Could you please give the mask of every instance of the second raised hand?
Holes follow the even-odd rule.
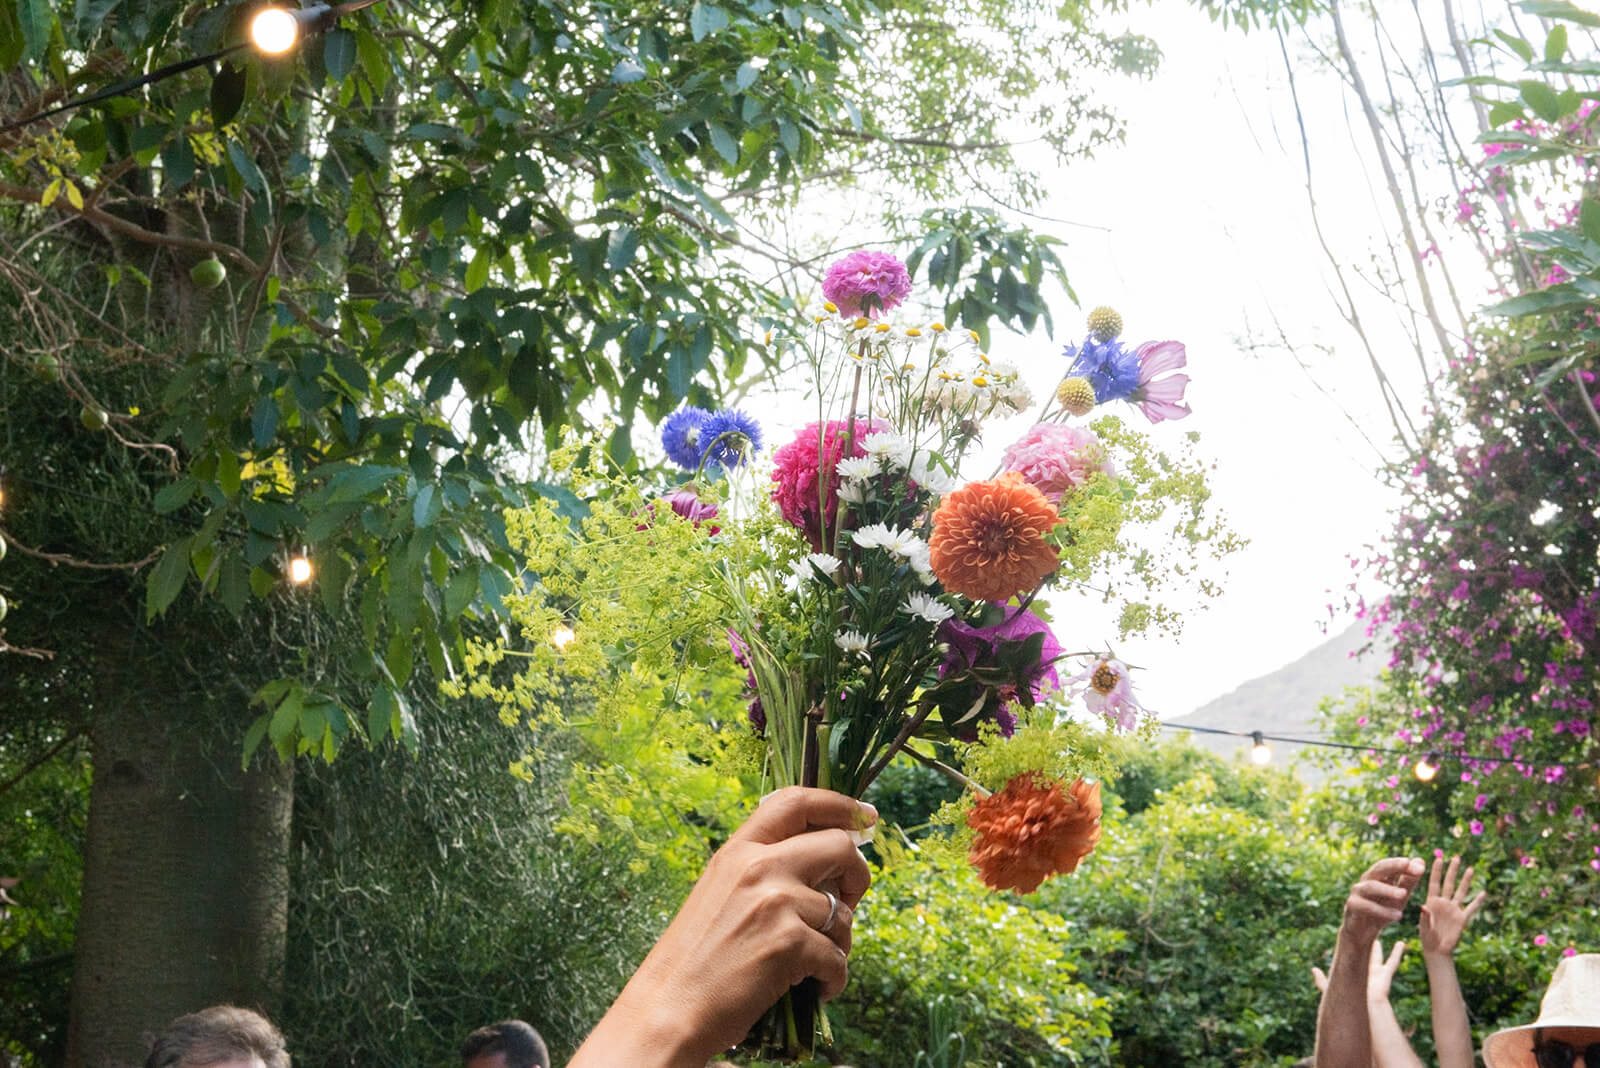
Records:
[[[1423,905],[1419,925],[1420,940],[1424,954],[1452,954],[1468,924],[1485,903],[1486,893],[1482,890],[1468,901],[1474,870],[1470,865],[1461,872],[1461,858],[1455,855],[1446,862],[1443,857],[1436,857],[1430,872],[1428,894]]]

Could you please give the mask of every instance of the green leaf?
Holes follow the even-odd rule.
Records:
[[[246,604],[250,591],[250,575],[248,566],[240,556],[230,553],[221,560],[217,593],[226,609],[236,618],[240,616]]]
[[[23,59],[36,60],[46,54],[54,19],[52,6],[49,0],[18,0],[17,14],[24,43]]]
[[[1526,62],[1531,63],[1534,59],[1534,50],[1531,44],[1525,40],[1497,29],[1494,34]]]
[[[210,107],[214,129],[220,129],[232,120],[241,110],[246,94],[247,70],[225,60],[212,81],[210,93]]]
[[[147,610],[147,621],[152,621],[163,613],[173,602],[181,591],[190,573],[190,555],[192,538],[186,537],[170,545],[149,575],[146,592]]]
[[[413,524],[418,528],[426,528],[432,526],[442,512],[443,500],[434,484],[428,484],[421,487],[413,504]]]
[[[300,714],[305,698],[305,692],[299,684],[295,684],[277,705],[272,714],[268,730],[269,735],[281,754],[299,724]]]
[[[21,26],[18,20],[18,6],[13,4],[0,5],[0,70],[10,70],[22,60],[26,45]]]
[[[265,179],[255,162],[247,153],[242,145],[236,141],[229,141],[227,148],[228,156],[246,188],[254,192],[261,193],[266,191]]]
[[[258,399],[252,414],[252,432],[255,445],[260,449],[264,449],[271,445],[276,436],[280,415],[277,402],[273,397],[267,396]]]
[[[228,448],[224,448],[218,453],[217,476],[218,485],[225,497],[231,498],[237,495],[241,487],[241,470],[238,455]]]
[[[329,481],[327,502],[331,504],[363,498],[374,492],[395,477],[404,473],[404,469],[392,466],[374,465],[363,465],[339,470]]]
[[[620,226],[610,232],[607,239],[606,266],[613,272],[621,271],[632,262],[639,246],[640,240],[637,230],[631,226]]]
[[[390,638],[384,658],[384,662],[393,681],[398,685],[403,686],[410,679],[414,665],[414,644],[410,632],[397,632]]]
[[[271,718],[270,714],[264,713],[249,726],[244,737],[241,768],[248,769],[254,754],[266,734]]]
[[[1579,215],[1580,228],[1585,237],[1591,241],[1600,244],[1600,201],[1592,198],[1585,198],[1582,202]]]
[[[707,123],[714,149],[725,161],[731,165],[737,164],[739,159],[739,147],[734,138],[721,126],[715,123]]]
[[[1564,20],[1585,26],[1600,27],[1600,16],[1584,10],[1565,0],[1522,0],[1516,6],[1523,10],[1540,17]]]
[[[696,0],[692,7],[689,20],[692,37],[695,42],[699,42],[708,36],[726,28],[729,22],[728,13],[719,7]]]
[[[465,273],[464,284],[467,293],[472,293],[482,288],[488,280],[489,272],[493,257],[489,248],[486,246],[478,248]]]
[[[759,79],[760,69],[751,61],[747,61],[738,68],[735,79],[735,83],[739,91],[745,91]]]
[[[1564,56],[1568,46],[1568,32],[1565,26],[1557,25],[1549,33],[1546,40],[1544,52],[1544,59],[1546,63],[1558,63]]]
[[[159,514],[169,514],[181,508],[189,502],[198,486],[198,482],[191,476],[186,476],[168,485],[156,494],[154,501],[154,510]]]
[[[391,71],[389,56],[381,41],[371,32],[364,27],[358,27],[355,34],[356,45],[362,69],[376,90],[382,92],[389,82]]]
[[[1561,118],[1562,110],[1556,92],[1543,82],[1532,80],[1523,80],[1518,83],[1519,93],[1526,104],[1541,118],[1548,122],[1556,122]]]
[[[352,71],[357,57],[357,45],[355,35],[345,28],[335,28],[324,34],[323,57],[324,66],[328,74],[333,80],[342,82]]]
[[[1591,302],[1570,285],[1560,285],[1521,295],[1485,308],[1484,314],[1508,317],[1518,317],[1561,308],[1586,304]]]
[[[457,571],[451,577],[444,594],[443,613],[445,620],[452,620],[460,616],[470,604],[477,591],[478,583],[478,564],[469,564]]]

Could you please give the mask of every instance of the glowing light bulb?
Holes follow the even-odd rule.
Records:
[[[1256,731],[1251,734],[1253,741],[1251,752],[1251,759],[1257,765],[1265,765],[1271,761],[1272,755],[1271,748],[1266,743],[1261,732]]]
[[[250,25],[250,37],[256,48],[270,55],[280,55],[290,50],[296,43],[300,30],[299,21],[293,13],[281,7],[267,7],[256,14]]]
[[[296,585],[304,585],[312,579],[313,568],[310,560],[304,554],[297,554],[289,560],[288,574],[289,580]]]
[[[563,624],[556,627],[552,632],[550,638],[551,643],[559,650],[563,650],[577,639],[575,631],[570,627]]]
[[[1419,781],[1425,782],[1431,782],[1437,774],[1438,768],[1438,754],[1429,754],[1429,756],[1419,760],[1414,767],[1414,774]]]

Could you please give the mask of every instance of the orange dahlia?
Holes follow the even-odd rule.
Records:
[[[1098,783],[1087,783],[1081,778],[1068,785],[1027,772],[1010,780],[1003,789],[976,803],[966,822],[977,834],[968,856],[987,886],[997,890],[1011,889],[1021,893],[1033,893],[1045,878],[1058,874],[1070,874],[1098,843],[1101,832],[1101,801]]]
[[[1020,473],[1008,472],[991,481],[975,482],[945,496],[933,517],[934,531],[929,543],[931,568],[946,590],[979,600],[1004,601],[1035,586],[1058,567],[1058,553],[1044,538],[1059,520],[1056,509],[1038,488],[1028,483]]]

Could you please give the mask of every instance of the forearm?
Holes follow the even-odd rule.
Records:
[[[1451,953],[1425,953],[1424,957],[1429,983],[1433,1033],[1440,1068],[1474,1068],[1474,1051],[1467,1010]]]
[[[1353,939],[1346,930],[1341,930],[1336,944],[1326,990],[1320,1003],[1317,1023],[1315,1057],[1317,1068],[1370,1068],[1372,1048],[1366,993],[1368,967],[1372,938]]]
[[[1371,1057],[1374,1068],[1423,1068],[1423,1064],[1412,1048],[1401,1027],[1388,1000],[1384,998],[1379,1000],[1369,1000],[1367,1006],[1371,1043]]]
[[[683,1004],[673,1005],[650,980],[648,959],[568,1063],[567,1068],[613,1068],[624,1064],[641,1068],[702,1068],[718,1050],[704,1048],[705,1044],[692,1026],[685,1026],[691,1015]]]

